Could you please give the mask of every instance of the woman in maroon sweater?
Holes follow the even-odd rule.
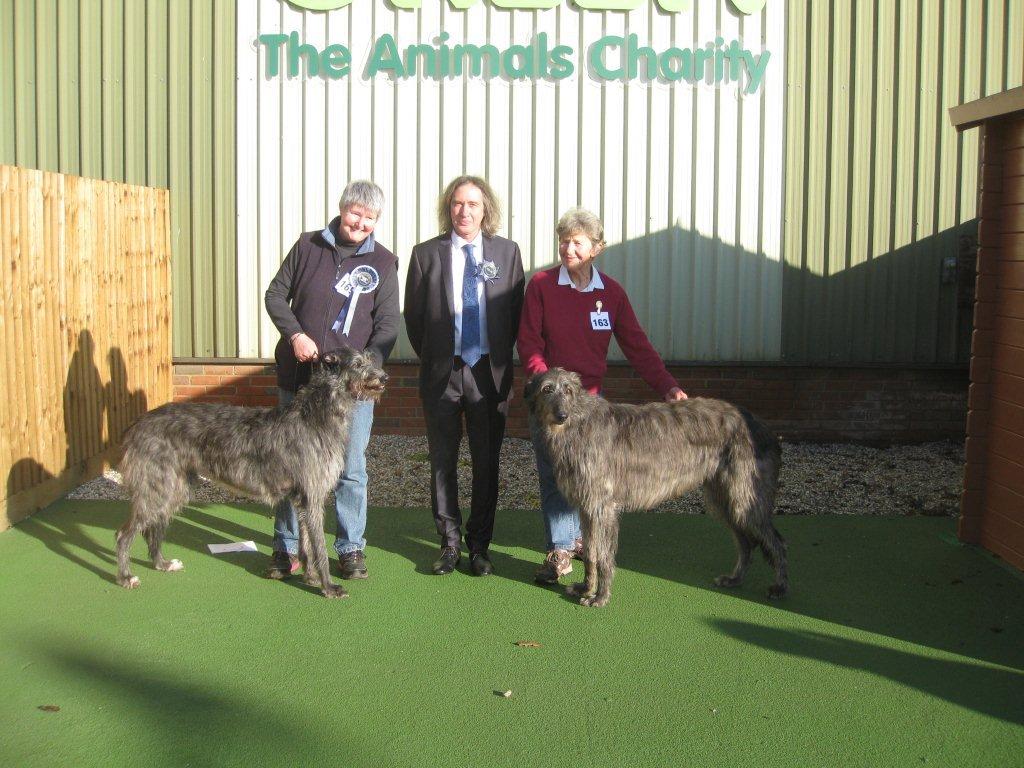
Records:
[[[563,214],[556,227],[561,265],[535,274],[526,289],[517,343],[518,353],[528,378],[557,366],[580,374],[583,386],[593,395],[599,395],[607,368],[607,350],[613,334],[633,368],[666,402],[687,398],[667,369],[640,325],[623,288],[610,277],[600,274],[592,262],[604,247],[603,226],[597,215],[578,207]],[[579,515],[557,489],[549,459],[531,419],[531,433],[538,469],[541,503],[547,538],[547,557],[534,578],[540,583],[554,583],[572,570],[571,559],[582,554]]]

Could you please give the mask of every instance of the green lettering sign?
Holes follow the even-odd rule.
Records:
[[[616,69],[609,69],[605,64],[604,56],[606,49],[611,48],[620,49],[618,53],[621,63],[621,49],[626,41],[622,37],[609,35],[601,38],[594,43],[590,48],[588,56],[588,62],[591,69],[601,78],[611,80],[619,79],[625,74],[621,66]]]
[[[369,77],[373,77],[380,71],[390,71],[394,77],[405,77],[405,73],[396,43],[390,34],[384,34],[379,37],[375,43],[367,67],[367,73]]]
[[[573,0],[574,4],[585,10],[604,10],[627,11],[637,8],[647,0]],[[496,7],[508,9],[547,9],[557,7],[561,0],[490,0]],[[299,8],[316,11],[329,11],[345,7],[351,4],[354,0],[287,0],[292,5]],[[745,15],[752,15],[760,12],[768,0],[728,0],[737,11]],[[690,11],[692,5],[692,0],[656,0],[657,4],[663,11],[671,13]],[[421,7],[422,0],[389,0],[395,7],[406,10],[413,10]],[[476,4],[480,0],[448,0],[451,6],[460,10],[464,10]]]
[[[278,75],[280,70],[278,50],[280,46],[288,40],[288,36],[283,34],[263,34],[258,37],[259,44],[266,46],[266,71],[268,77],[274,77]]]
[[[397,79],[418,76],[435,79],[466,75],[474,77],[503,77],[514,80],[539,79],[561,80],[575,73],[574,48],[566,45],[551,46],[547,32],[537,33],[529,45],[513,44],[502,50],[491,44],[478,45],[467,42],[449,45],[450,34],[441,31],[430,43],[413,43],[401,49],[391,34],[382,34],[374,42],[365,69],[366,76],[371,78],[382,72]],[[626,36],[606,35],[590,45],[586,54],[587,67],[592,77],[601,80],[678,82],[745,83],[745,93],[754,93],[761,87],[770,57],[769,50],[757,53],[744,49],[738,40],[731,40],[727,47],[722,36],[694,49],[673,47],[660,51],[642,43],[635,32]],[[321,76],[338,80],[352,73],[352,54],[346,45],[329,44],[322,50],[301,40],[297,31],[288,34],[268,33],[259,35],[258,44],[264,48],[266,77],[277,77],[282,71],[282,58],[286,58],[288,78]]]

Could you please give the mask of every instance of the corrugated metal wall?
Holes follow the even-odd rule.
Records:
[[[1022,84],[1024,72],[1024,2],[1017,0],[919,0],[915,2],[790,0],[787,4],[786,178],[783,296],[783,358],[794,361],[940,363],[967,360],[971,305],[963,303],[955,282],[942,282],[943,260],[973,251],[976,230],[977,132],[959,136],[948,121],[947,108]]]
[[[556,263],[554,226],[560,213],[579,203],[602,216],[610,246],[599,265],[624,283],[654,344],[671,359],[778,359],[781,339],[781,210],[784,17],[782,3],[770,2],[762,14],[741,17],[724,0],[698,0],[691,11],[666,15],[647,3],[631,13],[583,11],[568,2],[546,11],[507,11],[482,3],[461,11],[440,0],[425,0],[418,11],[399,10],[381,0],[353,4],[333,12],[301,12],[279,0],[238,3],[239,103],[245,106],[238,127],[239,350],[242,356],[271,356],[278,334],[263,310],[262,293],[299,231],[321,228],[332,215],[346,180],[368,176],[381,185],[389,199],[378,237],[401,257],[403,278],[411,246],[437,233],[435,202],[446,181],[465,171],[486,176],[506,203],[506,233],[521,244],[528,271]],[[400,46],[431,42],[443,29],[455,43],[528,44],[538,32],[575,49],[576,75],[561,81],[464,78],[366,78],[361,75],[373,41],[388,32]],[[631,33],[659,52],[671,46],[700,47],[718,37],[741,40],[749,50],[772,52],[764,87],[755,94],[741,97],[737,85],[599,82],[586,74],[586,49],[602,35]],[[354,74],[343,79],[267,77],[257,35],[294,32],[319,49],[336,42],[352,49]],[[404,338],[394,355],[413,357]]]
[[[562,209],[580,202],[604,216],[611,245],[602,264],[625,283],[654,342],[671,359],[942,363],[965,359],[960,337],[966,317],[954,286],[941,283],[942,259],[972,250],[977,164],[977,135],[957,137],[947,125],[945,108],[1020,84],[1024,75],[1024,0],[919,0],[915,2],[770,0],[760,15],[742,17],[720,0],[696,0],[692,11],[668,15],[646,6],[629,13],[583,11],[568,3],[546,11],[504,11],[482,2],[463,12],[440,0],[425,0],[420,11],[400,11],[384,1],[360,2],[330,13],[300,12],[281,0],[238,1],[223,0],[0,0],[0,162],[171,188],[175,295],[174,352],[179,357],[270,356],[276,335],[262,308],[262,291],[297,232],[324,224],[346,179],[370,175],[389,195],[380,237],[404,259],[413,243],[434,233],[433,204],[443,182],[464,170],[486,174],[506,200],[506,232],[520,242],[533,270],[554,263],[553,225]],[[597,83],[576,60],[578,74],[566,81],[364,79],[361,70],[372,40],[387,31],[402,45],[431,41],[442,28],[457,42],[528,43],[536,31],[574,47],[578,58],[601,35],[634,32],[653,47],[702,45],[717,34],[772,53],[764,88],[753,96],[738,97],[735,86]],[[319,46],[338,41],[351,46],[357,73],[343,80],[268,78],[260,71],[256,35],[283,30]],[[404,341],[395,353],[412,356]]]
[[[237,355],[237,324],[235,222],[235,5],[233,0],[0,0],[0,163],[171,189],[175,354],[179,356]]]

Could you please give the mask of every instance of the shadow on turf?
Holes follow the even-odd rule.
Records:
[[[784,516],[775,522],[789,545],[791,593],[780,601],[768,601],[766,592],[774,574],[761,557],[756,557],[742,586],[727,591],[712,586],[713,577],[730,571],[736,557],[732,539],[724,527],[711,518],[663,514],[623,515],[617,564],[620,568],[786,611],[1018,669],[1024,671],[1024,581],[989,565],[974,551],[941,540],[937,534],[914,534],[908,542],[898,538],[908,532],[901,521],[870,520],[825,518],[790,528]],[[930,532],[937,530],[933,521],[925,521]],[[616,583],[630,575],[619,572]]]
[[[795,657],[811,659],[840,667],[872,673],[959,706],[1015,724],[1024,724],[1024,674],[951,660],[930,658],[916,654],[814,632],[790,630],[731,620],[708,619],[707,624],[713,629],[729,637],[770,651]]]
[[[776,524],[789,541],[792,593],[782,601],[771,601],[772,609],[790,612],[1018,669],[1024,671],[1024,582],[993,567],[974,552],[939,540],[935,521],[924,521],[929,535],[916,533],[903,541],[914,521],[855,520],[840,518],[801,519],[801,526],[783,517]],[[731,591],[714,589],[711,579],[731,568],[735,555],[730,535],[711,518],[662,514],[624,515],[618,557],[619,585],[634,572],[764,606],[772,571],[760,558],[753,563],[744,585]],[[113,533],[127,514],[125,503],[107,505],[94,503],[52,514],[42,513],[19,523],[15,529],[41,541],[52,551],[111,583],[114,579]],[[374,548],[392,552],[408,560],[418,575],[436,579],[429,569],[438,555],[428,511],[372,509],[369,516],[367,537]],[[536,547],[539,531],[535,515],[503,512],[498,522],[498,538],[491,552],[496,577],[536,589],[531,580],[543,554]],[[240,524],[200,507],[188,507],[169,528],[167,541],[208,558],[207,543],[251,539],[267,549],[271,546],[271,520],[266,516],[256,528]],[[260,579],[266,559],[257,554],[219,556]],[[141,571],[152,571],[143,546],[133,561]],[[522,559],[501,550],[535,551],[536,560]],[[468,576],[468,557],[464,557],[454,578]],[[317,591],[292,578],[289,583],[305,591]],[[550,590],[566,601],[560,587]],[[620,603],[614,591],[611,611]],[[107,529],[97,539],[96,529]]]
[[[432,573],[432,566],[440,555],[440,544],[431,544],[423,539],[431,534],[426,528],[418,535],[389,528],[380,529],[375,526],[370,535],[374,546],[400,556],[409,561],[417,574],[440,578]],[[490,548],[489,557],[494,567],[494,573],[489,578],[503,578],[515,581],[532,581],[533,564],[494,548]],[[469,553],[463,552],[459,563],[456,568],[456,573],[471,576]]]
[[[128,516],[127,503],[122,501],[106,503],[91,501],[76,507],[72,499],[64,510],[37,514],[20,522],[15,529],[40,541],[51,551],[110,583],[115,583],[116,559],[114,548],[114,533]],[[237,523],[197,505],[189,505],[171,522],[164,542],[193,552],[196,556],[209,557],[208,544],[252,540],[263,550],[271,550],[273,521],[266,510],[265,527],[258,529]],[[430,569],[441,549],[425,542],[421,536],[381,523],[386,511],[374,510],[370,514],[368,536],[376,547],[400,555],[410,561],[416,573],[437,579]],[[521,581],[532,580],[532,564],[493,549],[490,553],[496,576]],[[228,553],[216,556],[219,560],[233,564],[255,577],[262,578],[267,566],[266,555],[251,553]],[[146,573],[155,573],[140,536],[133,545],[132,567],[142,579]],[[297,576],[281,582],[307,592],[320,594],[319,588],[307,585]],[[333,513],[325,515],[325,532],[330,542],[333,538]],[[469,576],[469,558],[464,554],[457,569],[461,575]],[[109,545],[102,543],[107,534],[100,533],[97,540],[97,530],[109,532]],[[430,535],[425,524],[422,536]],[[187,569],[189,558],[182,558]],[[96,565],[96,560],[102,561],[106,566]],[[342,582],[335,573],[336,584]]]
[[[315,722],[303,728],[277,714],[288,697],[267,684],[261,693],[267,706],[254,706],[225,691],[182,681],[180,675],[173,674],[174,659],[156,661],[169,672],[130,662],[123,653],[105,655],[71,647],[79,642],[68,639],[68,646],[59,645],[54,639],[35,637],[22,642],[24,653],[57,673],[62,681],[72,681],[72,688],[91,694],[82,698],[91,709],[102,703],[127,717],[121,724],[124,734],[115,742],[128,751],[136,744],[142,755],[120,752],[109,756],[114,762],[175,765],[261,764],[263,760],[274,760],[284,752],[301,754],[308,746],[322,744],[325,736]],[[243,677],[246,691],[262,686],[259,675]],[[345,740],[337,722],[332,722],[332,740]],[[366,745],[360,743],[357,754],[366,757]],[[154,763],[155,752],[165,755]],[[74,707],[63,707],[73,715]]]
[[[52,552],[68,560],[108,582],[115,583],[116,559],[114,548],[114,533],[125,521],[127,506],[123,501],[105,505],[94,501],[79,506],[71,499],[68,509],[53,514],[39,513],[19,522],[15,530],[38,540]],[[251,539],[268,549],[272,544],[272,536],[209,513],[200,508],[188,506],[169,526],[165,542],[191,550],[198,555],[210,556],[207,544]],[[249,553],[217,556],[261,577],[266,564],[263,557]],[[132,565],[143,570],[153,570],[142,539],[138,537],[141,547],[133,543],[133,549],[144,553],[131,558]],[[109,546],[96,540],[96,529],[109,531]],[[94,560],[102,561],[107,567],[97,565]],[[88,553],[91,557],[85,558],[82,553]]]

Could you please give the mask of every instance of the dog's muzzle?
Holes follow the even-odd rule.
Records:
[[[362,386],[362,390],[367,394],[379,399],[383,394],[385,390],[385,386],[388,378],[386,374],[382,374],[382,375],[372,380],[365,382]]]

